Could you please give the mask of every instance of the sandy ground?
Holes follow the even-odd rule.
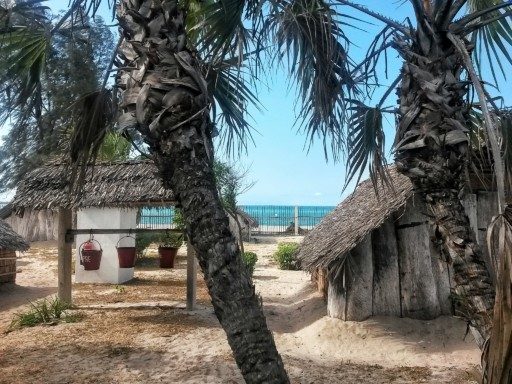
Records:
[[[184,247],[174,270],[161,270],[152,265],[151,259],[142,267],[137,268],[135,280],[122,286],[74,284],[73,298],[84,318],[81,322],[29,328],[0,335],[0,383],[243,383],[242,378],[234,362],[224,333],[214,315],[204,283],[200,277],[198,283],[198,310],[191,312],[184,310],[186,264]],[[476,383],[479,352],[469,336],[464,340],[465,326],[459,319],[445,317],[432,321],[389,318],[374,318],[364,322],[345,322],[325,316],[326,308],[321,296],[314,291],[307,274],[299,271],[280,271],[270,258],[280,240],[297,241],[297,238],[261,238],[259,242],[246,244],[246,250],[255,251],[259,257],[254,276],[255,284],[263,299],[267,319],[288,372],[293,383]],[[56,294],[56,244],[35,244],[20,260],[17,284],[0,286],[0,330],[5,330],[15,312],[24,308],[28,301]]]

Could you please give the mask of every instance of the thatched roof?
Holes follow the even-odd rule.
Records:
[[[70,196],[68,192],[71,169],[63,163],[53,163],[42,166],[28,173],[19,184],[12,205],[14,211],[19,212],[26,208],[40,210],[61,207],[71,208],[84,207],[127,207],[145,205],[151,205],[174,202],[172,192],[163,188],[155,166],[152,161],[142,160],[110,163],[98,163],[87,168],[83,190],[81,196]]]
[[[26,251],[29,247],[28,243],[19,235],[15,232],[12,229],[7,223],[0,219],[0,249],[5,250],[13,250]]]
[[[363,181],[350,196],[345,199],[336,209],[329,214],[312,230],[306,235],[300,249],[298,256],[304,269],[312,271],[318,268],[326,268],[349,252],[372,230],[379,227],[391,214],[404,205],[413,192],[413,188],[409,178],[399,174],[393,166],[389,171],[394,191],[383,185],[379,184],[379,193],[377,198],[373,185],[370,180]]]
[[[237,208],[237,214],[246,225],[251,228],[255,228],[259,226],[258,220],[257,219],[253,217],[241,208]]]

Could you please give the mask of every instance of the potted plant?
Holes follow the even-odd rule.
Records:
[[[175,258],[179,249],[183,243],[183,235],[179,233],[169,231],[162,234],[159,240],[159,244],[158,251],[160,259],[160,268],[173,268]]]

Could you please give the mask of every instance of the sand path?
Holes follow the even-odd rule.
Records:
[[[223,331],[215,318],[204,283],[198,280],[198,309],[192,313],[184,310],[186,263],[183,248],[176,270],[162,270],[149,266],[136,269],[136,280],[124,286],[98,285],[75,285],[73,296],[85,318],[78,323],[35,327],[0,335],[0,383],[243,383],[242,378],[233,359]],[[299,271],[282,271],[276,268],[270,257],[275,250],[277,241],[298,239],[262,238],[258,244],[247,244],[246,248],[257,252],[259,257],[254,278],[258,292],[262,295],[268,322],[293,383],[475,383],[479,352],[469,337],[464,341],[465,325],[457,319],[445,317],[432,321],[389,318],[375,318],[361,323],[345,322],[325,317],[326,308],[323,300],[310,284],[308,275]],[[15,286],[0,288],[0,330],[7,328],[14,312],[20,310],[27,301],[53,294],[56,289],[56,251],[53,244],[35,244],[30,251],[20,259],[20,273]]]

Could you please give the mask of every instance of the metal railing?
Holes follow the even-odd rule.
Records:
[[[247,205],[239,207],[250,216],[257,221],[258,225],[251,230],[252,234],[261,235],[283,234],[296,235],[304,234],[315,227],[323,218],[327,214],[332,211],[335,207],[331,206],[287,206],[265,205]]]
[[[153,229],[170,228],[175,228],[176,226],[174,222],[175,212],[174,207],[144,207],[139,210],[137,221],[137,228]]]
[[[305,233],[315,227],[322,219],[327,214],[332,211],[335,207],[331,206],[301,206],[255,205],[245,205],[238,207],[242,210],[252,219],[251,233],[257,235],[300,235]],[[162,228],[175,228],[174,218],[175,214],[174,207],[145,207],[140,210],[137,222],[137,228],[157,229]]]

